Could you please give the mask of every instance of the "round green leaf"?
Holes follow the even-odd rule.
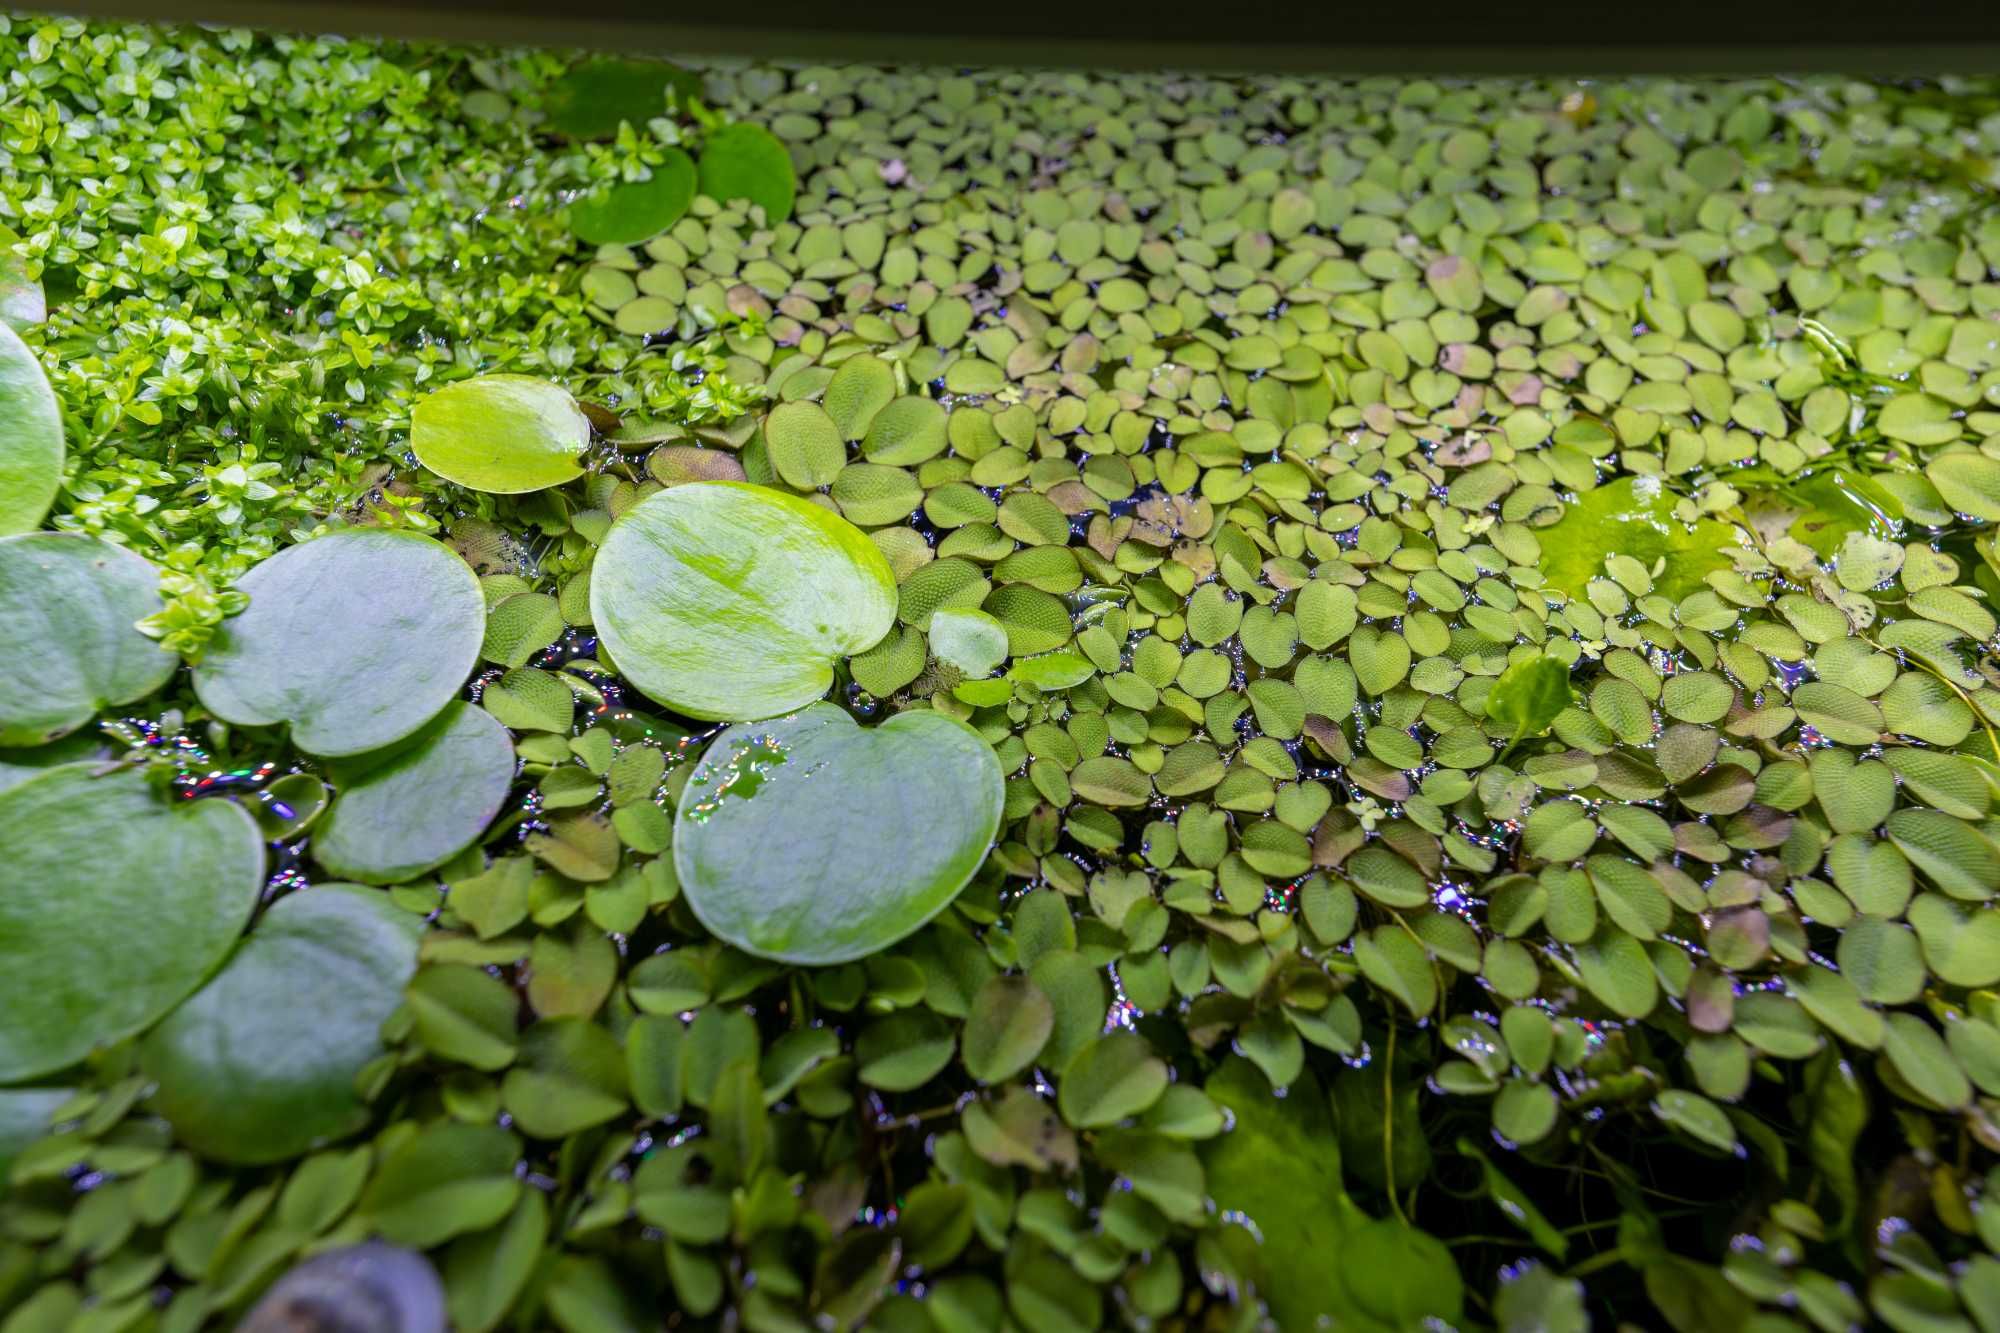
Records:
[[[2000,883],[2000,847],[1981,833],[1978,828],[1939,811],[1907,807],[1892,814],[1884,826],[1892,842],[1938,887],[1955,898],[1977,900],[1992,897]]]
[[[947,445],[947,415],[935,399],[911,395],[894,399],[874,413],[867,426],[863,447],[864,456],[871,462],[886,465],[913,466],[926,461],[942,451]]]
[[[445,1258],[445,1275],[452,1326],[470,1333],[483,1333],[499,1326],[531,1277],[535,1275],[549,1229],[548,1206],[542,1193],[527,1189],[505,1224],[454,1245]]]
[[[58,402],[36,355],[5,322],[0,322],[0,536],[29,532],[40,526],[61,484],[64,450],[62,419]]]
[[[399,745],[330,765],[329,776],[339,794],[312,844],[313,857],[325,868],[341,877],[374,884],[400,883],[442,863],[479,838],[505,801],[515,775],[515,755],[507,730],[488,713],[462,701],[452,701],[432,722]]]
[[[1985,909],[1969,912],[1946,897],[1926,893],[1908,906],[1908,920],[1917,932],[1928,967],[1941,979],[1953,985],[1975,988],[1988,986],[2000,980],[2000,911]]]
[[[508,494],[535,491],[569,482],[583,474],[580,459],[589,442],[589,423],[571,395],[559,386],[528,375],[496,374],[459,381],[434,392],[419,402],[412,413],[410,443],[420,463],[446,479],[474,490]]]
[[[384,1052],[379,1028],[402,1001],[402,989],[414,970],[423,920],[391,904],[386,893],[351,885],[327,885],[293,893],[270,908],[216,976],[149,1034],[140,1050],[141,1067],[159,1085],[151,1104],[174,1125],[180,1140],[207,1156],[232,1163],[270,1163],[311,1150],[364,1127],[370,1111],[354,1089],[359,1070]]]
[[[1892,399],[1882,407],[1877,420],[1877,429],[1887,438],[1920,445],[1937,445],[1956,439],[1961,432],[1958,423],[1953,420],[1951,404],[1923,393],[1904,393]]]
[[[1946,1031],[1947,1045],[1953,1056],[1980,1091],[1992,1096],[2000,1086],[2000,1030],[1983,1020],[1969,1016],[1949,1022]]]
[[[1354,959],[1366,978],[1393,996],[1419,1018],[1435,1009],[1438,995],[1436,973],[1424,950],[1399,926],[1385,924],[1354,940]]]
[[[652,167],[652,174],[647,180],[622,182],[600,187],[572,203],[570,211],[571,228],[581,240],[593,245],[634,245],[668,230],[686,214],[696,192],[696,169],[692,160],[680,148],[664,148],[664,160]]]
[[[856,1074],[863,1083],[889,1092],[907,1092],[924,1085],[941,1072],[950,1061],[954,1051],[953,1029],[944,1019],[926,1008],[903,1009],[872,1022],[861,1033],[855,1043]]]
[[[995,753],[976,732],[939,712],[909,710],[865,731],[833,704],[816,704],[790,717],[727,729],[712,743],[680,796],[673,842],[674,863],[688,904],[710,932],[747,953],[786,962],[819,965],[861,958],[913,933],[947,906],[983,862],[1000,822],[1005,786]]]
[[[171,678],[179,660],[135,628],[135,622],[161,610],[157,570],[141,556],[91,538],[67,534],[37,533],[0,539],[0,746],[37,746],[70,733],[106,707],[132,702],[159,689]]]
[[[498,1070],[513,1062],[518,1046],[516,1028],[520,1005],[516,992],[479,967],[459,964],[428,965],[409,981],[406,993],[418,1040],[435,1056],[485,1070]]]
[[[832,682],[834,662],[872,647],[895,625],[897,598],[894,576],[879,549],[851,524],[809,501],[745,483],[701,482],[669,488],[632,507],[610,530],[597,556],[590,584],[591,616],[622,673],[647,695],[692,717],[737,720],[770,717],[799,708],[824,694]]]
[[[825,410],[836,425],[841,440],[858,441],[868,434],[872,420],[896,398],[896,380],[894,371],[888,363],[874,356],[861,355],[848,358],[842,363],[825,389],[823,400]]]
[[[1504,1084],[1495,1100],[1492,1110],[1494,1131],[1514,1144],[1531,1144],[1545,1137],[1555,1125],[1559,1109],[1556,1095],[1549,1086],[1516,1078]]]
[[[465,683],[479,657],[486,616],[480,588],[469,567],[447,547],[417,534],[379,529],[341,531],[285,550],[256,566],[237,585],[250,599],[249,608],[221,625],[205,659],[194,673],[194,687],[203,704],[223,720],[246,725],[290,724],[293,742],[311,754],[333,757],[367,753],[406,738],[436,716]]]
[[[1057,691],[1074,687],[1097,673],[1090,661],[1076,654],[1064,651],[1053,651],[1017,660],[1008,673],[1010,679],[1021,681],[1044,691]]]
[[[1570,703],[1569,668],[1552,657],[1536,655],[1515,663],[1499,676],[1488,693],[1486,706],[1489,718],[1516,739],[1541,734]]]
[[[747,122],[735,122],[709,132],[699,162],[700,192],[725,203],[741,197],[764,209],[766,225],[775,226],[790,217],[797,185],[793,164],[783,143],[763,127]]]
[[[222,958],[244,926],[264,879],[263,845],[255,821],[239,807],[222,799],[172,805],[135,770],[125,769],[95,779],[85,766],[59,767],[0,793],[0,866],[7,867],[0,893],[0,1014],[0,1082],[18,1081],[65,1068],[95,1048],[141,1031],[183,999]]]
[[[1542,550],[1541,567],[1551,586],[1581,598],[1589,581],[1603,574],[1606,556],[1621,555],[1634,559],[1649,570],[1662,565],[1654,580],[1654,590],[1668,597],[1683,597],[1702,587],[1705,574],[1731,567],[1725,550],[1738,544],[1734,528],[1709,518],[1686,524],[1674,516],[1677,496],[1664,489],[1657,478],[1640,476],[1621,479],[1588,490],[1567,506],[1560,521],[1537,534]]]
[[[1875,916],[1857,916],[1844,928],[1836,951],[1840,970],[1867,1000],[1886,1005],[1900,1005],[1916,999],[1926,982],[1925,967],[1916,935],[1908,926]]]
[[[671,87],[684,99],[701,94],[700,76],[663,61],[603,58],[584,61],[571,68],[549,89],[546,126],[555,133],[578,139],[602,139],[615,137],[622,122],[643,130],[647,121],[667,114],[665,93]]]
[[[1625,932],[1607,927],[1576,948],[1576,964],[1585,986],[1612,1011],[1628,1019],[1641,1019],[1652,1010],[1658,999],[1657,981],[1643,946]]]

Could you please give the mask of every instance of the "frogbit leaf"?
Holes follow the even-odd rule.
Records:
[[[211,1158],[236,1163],[270,1163],[306,1152],[365,1126],[369,1112],[354,1088],[360,1068],[384,1052],[379,1029],[399,1004],[414,967],[423,920],[397,907],[380,891],[346,885],[323,885],[292,893],[271,908],[217,974],[148,1035],[141,1048],[141,1068],[159,1085],[152,1105],[172,1123],[182,1141]]]
[[[560,485],[583,475],[580,459],[589,442],[589,422],[566,389],[544,380],[517,374],[494,374],[459,381],[432,392],[414,407],[409,442],[420,463],[445,479],[475,490],[499,493],[523,493]]]
[[[667,114],[666,95],[670,88],[684,100],[700,94],[701,82],[697,74],[664,61],[612,58],[585,60],[568,69],[549,91],[547,128],[571,139],[606,139],[615,137],[622,122],[644,131],[647,121]]]
[[[815,704],[787,718],[732,727],[716,738],[687,783],[677,811],[673,844],[675,869],[690,907],[710,932],[747,953],[787,962],[818,966],[860,958],[912,934],[946,907],[982,864],[998,826],[1004,795],[1003,777],[991,747],[968,727],[938,712],[909,710],[867,730],[832,704]]]
[[[263,882],[264,849],[256,823],[240,807],[222,799],[172,805],[135,770],[126,768],[97,779],[85,765],[58,767],[0,793],[0,865],[7,868],[0,896],[0,1014],[0,1083],[23,1080],[66,1067],[101,1046],[141,1031],[183,999],[222,958],[243,928]]]
[[[853,525],[809,501],[745,483],[703,482],[668,488],[633,507],[612,526],[597,557],[590,584],[591,615],[620,671],[647,695],[695,718],[740,720],[770,717],[802,707],[827,692],[837,660],[872,648],[894,625],[898,598],[894,578],[881,552]]]
[[[0,321],[0,536],[29,532],[39,526],[61,485],[65,442],[60,407],[37,356],[6,321]]]
[[[137,621],[161,610],[157,571],[146,559],[121,548],[77,534],[36,533],[0,539],[0,746],[40,745],[74,731],[106,707],[134,702],[167,684],[179,660],[134,627]]]
[[[41,281],[28,275],[26,261],[13,250],[20,237],[8,228],[0,227],[0,319],[18,334],[44,322],[48,316],[46,294]]]
[[[769,130],[750,122],[736,122],[711,130],[703,147],[699,163],[700,192],[723,203],[742,197],[764,209],[766,225],[775,226],[789,219],[797,187],[796,175],[788,150]]]
[[[366,883],[400,883],[441,864],[478,838],[506,800],[515,772],[515,754],[508,733],[490,714],[463,701],[453,701],[418,733],[386,751],[356,756],[333,765],[329,771],[339,794],[311,846],[315,860],[334,874]]]
[[[592,245],[632,245],[649,239],[669,229],[685,215],[696,193],[696,168],[692,159],[679,148],[667,147],[647,180],[620,182],[600,187],[572,204],[570,211],[571,226],[579,238]]]
[[[251,600],[248,608],[222,625],[193,679],[197,696],[218,718],[245,725],[290,724],[294,743],[309,753],[333,758],[378,750],[412,734],[438,714],[464,684],[479,656],[486,618],[480,588],[469,567],[447,547],[417,534],[379,529],[341,531],[284,550],[252,569],[237,585]]]
[[[1607,555],[1628,556],[1649,569],[1660,566],[1654,577],[1654,590],[1668,597],[1681,598],[1700,588],[1705,574],[1731,567],[1725,550],[1738,544],[1734,527],[1707,518],[1686,524],[1673,514],[1678,498],[1653,477],[1639,476],[1618,479],[1584,492],[1567,506],[1561,520],[1537,533],[1542,552],[1541,567],[1550,585],[1578,598],[1584,596],[1588,582],[1603,574]]]

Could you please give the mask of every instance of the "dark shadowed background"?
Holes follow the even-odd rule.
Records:
[[[1138,4],[1067,0],[990,0],[986,3],[892,0],[847,5],[823,0],[772,0],[732,5],[675,4],[668,0],[432,0],[85,0],[61,6],[66,12],[152,21],[207,21],[309,31],[775,58],[1140,68],[1182,67],[1336,73],[1380,72],[1557,74],[1851,72],[1877,75],[2000,72],[2000,4],[1827,0],[1814,4],[1674,0],[1672,4],[1623,4],[1610,0],[1454,0],[1279,3],[1275,0]]]

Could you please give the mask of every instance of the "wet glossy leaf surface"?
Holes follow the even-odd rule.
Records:
[[[1676,514],[1678,498],[1653,478],[1626,478],[1591,488],[1566,507],[1560,520],[1538,536],[1544,553],[1541,566],[1551,585],[1575,596],[1583,596],[1590,581],[1602,575],[1606,556],[1627,556],[1648,570],[1659,569],[1655,584],[1664,595],[1682,597],[1701,587],[1704,575],[1731,567],[1725,551],[1736,544],[1735,530],[1713,520],[1685,521]]]
[[[697,189],[695,162],[678,149],[669,149],[645,181],[623,181],[598,188],[571,205],[571,225],[581,240],[594,245],[623,245],[643,242],[667,230],[685,215]]]
[[[637,507],[612,529],[591,580],[591,612],[621,670],[646,694],[691,716],[721,719],[768,718],[806,705],[827,692],[838,660],[874,646],[894,623],[894,579],[881,555],[857,530],[809,503],[758,487],[732,483],[699,483],[666,490]]]
[[[580,458],[589,441],[589,423],[568,392],[561,386],[527,376],[499,374],[461,381],[434,392],[419,403],[412,414],[410,444],[420,463],[448,480],[478,491],[515,493],[538,490],[571,481],[582,474]]]
[[[842,711],[822,703],[790,717],[732,727],[717,737],[683,790],[675,820],[674,861],[688,903],[713,933],[753,955],[821,965],[859,958],[905,937],[943,910],[983,861],[1001,816],[1001,774],[989,748],[966,727],[938,714],[902,714],[874,728],[860,728]],[[927,831],[921,845],[902,843],[897,830],[921,825]]]

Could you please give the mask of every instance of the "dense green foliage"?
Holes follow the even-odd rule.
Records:
[[[43,891],[0,890],[0,914],[36,964],[3,981],[0,1332],[225,1325],[296,1258],[374,1234],[432,1256],[459,1328],[1290,1329],[1991,1329],[2000,1325],[2000,639],[1999,96],[1987,85],[1334,81],[760,66],[704,70],[16,20],[5,34],[0,213],[49,319],[18,318],[63,406],[69,471],[48,524],[125,544],[164,567],[165,608],[139,622],[194,663],[168,679],[55,654],[44,689],[11,642],[0,655],[0,842]],[[79,542],[86,580],[35,537],[0,538],[0,609],[24,621],[81,585],[106,652],[132,650],[130,569]],[[130,933],[197,939],[210,977],[170,976],[115,1010],[33,1000]],[[267,892],[228,956],[233,896],[154,927],[171,856],[209,857],[229,895]],[[758,681],[825,683],[832,702],[775,722]]]
[[[566,193],[659,155],[633,143],[551,149],[510,118],[468,114],[467,102],[492,88],[546,88],[565,64],[557,56],[387,50],[359,43],[88,25],[72,20],[0,17],[9,111],[0,127],[0,223],[22,237],[13,252],[47,287],[50,320],[31,335],[45,352],[70,433],[70,471],[58,525],[128,543],[180,575],[157,628],[178,648],[197,651],[232,600],[219,594],[254,561],[334,516],[371,514],[430,528],[421,480],[399,474],[412,406],[428,385],[481,370],[557,374],[573,388],[679,420],[723,420],[743,405],[727,384],[691,384],[673,365],[701,354],[646,355],[593,320],[558,264],[574,242],[559,210]]]

